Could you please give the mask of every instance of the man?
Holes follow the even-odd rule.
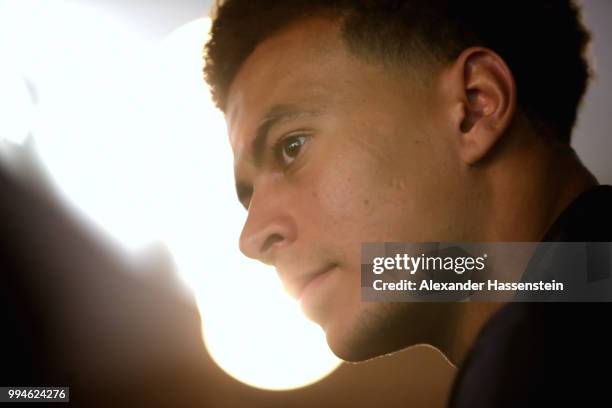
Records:
[[[558,313],[564,314],[568,324],[586,321],[575,317],[577,306],[464,302],[416,303],[362,302],[360,287],[361,242],[535,242],[554,239],[611,241],[610,217],[602,210],[612,204],[612,191],[600,186],[576,156],[568,143],[590,72],[583,54],[590,37],[580,22],[578,9],[569,1],[510,2],[427,0],[384,1],[228,0],[219,7],[206,49],[206,76],[218,106],[225,112],[234,157],[237,192],[249,214],[240,241],[241,250],[250,257],[275,266],[288,291],[299,299],[306,314],[324,328],[330,348],[343,360],[360,361],[424,342],[438,348],[461,370],[449,403],[454,406],[521,406],[551,402],[549,386],[576,375],[571,369],[591,369],[591,362],[579,364],[579,358],[552,358],[567,345],[583,346],[589,334],[563,333]],[[567,376],[559,376],[563,361],[573,363]],[[526,375],[532,367],[538,379]],[[526,391],[517,393],[512,382]],[[572,382],[578,393],[585,389]]]

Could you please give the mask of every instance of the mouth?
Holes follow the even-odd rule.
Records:
[[[313,292],[328,275],[331,270],[334,269],[335,265],[330,265],[316,272],[308,274],[304,277],[300,278],[288,283],[287,288],[288,291],[291,296],[300,302],[310,293]]]
[[[329,275],[332,269],[334,269],[335,265],[331,265],[324,268],[317,272],[307,275],[300,283],[297,287],[294,293],[294,296],[298,302],[302,303],[314,293],[318,290],[317,289],[321,284]]]

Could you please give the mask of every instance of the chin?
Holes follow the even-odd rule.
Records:
[[[326,332],[327,342],[332,352],[340,359],[346,362],[350,362],[354,363],[366,361],[387,353],[377,353],[372,350],[368,350],[362,347],[356,347],[348,341],[336,338],[333,334]]]
[[[336,321],[330,321],[324,328],[328,345],[333,353],[339,358],[347,362],[361,362],[402,350],[408,347],[424,343],[411,336],[418,330],[406,330],[406,326],[398,318],[398,311],[405,308],[406,304],[402,306],[380,303],[371,303],[360,308],[359,312],[350,317],[344,316]]]

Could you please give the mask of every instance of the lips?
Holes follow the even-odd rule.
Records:
[[[334,265],[330,265],[315,272],[306,274],[300,277],[288,281],[286,285],[287,290],[290,295],[297,300],[300,300],[302,297],[306,288],[315,283],[327,273],[333,269]],[[279,275],[283,276],[279,271]]]

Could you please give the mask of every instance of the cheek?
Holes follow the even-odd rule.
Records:
[[[347,292],[338,297],[338,301],[353,308],[360,298],[361,243],[366,242],[388,240],[392,237],[399,239],[397,216],[397,211],[388,208],[394,201],[389,198],[389,194],[381,184],[376,173],[376,168],[362,165],[356,166],[354,161],[346,160],[330,168],[325,168],[321,165],[317,167],[318,171],[314,172],[307,189],[307,193],[302,195],[308,202],[301,203],[303,211],[308,214],[303,225],[306,235],[316,248],[323,247],[321,251],[330,254],[333,260],[341,265],[343,286]],[[357,294],[357,299],[348,299],[352,294]]]
[[[337,164],[331,171],[321,171],[315,179],[315,190],[317,195],[316,210],[328,229],[333,234],[339,234],[342,241],[353,240],[360,242],[400,239],[398,235],[406,224],[411,222],[411,215],[416,213],[414,184],[397,174],[402,174],[402,169],[388,169],[382,164],[362,159],[361,161],[347,160]]]
[[[335,227],[339,233],[345,234],[345,240],[360,229],[364,222],[375,213],[373,209],[377,202],[376,184],[372,182],[369,172],[363,173],[360,168],[347,161],[339,164],[327,171],[323,170],[317,175],[314,188],[317,196],[315,207],[322,220],[332,231]]]

